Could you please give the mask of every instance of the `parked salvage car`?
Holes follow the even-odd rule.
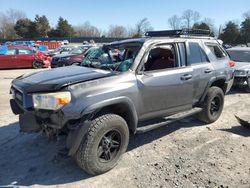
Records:
[[[246,87],[247,90],[250,91],[250,47],[232,47],[234,48],[227,49],[227,51],[229,54],[231,59],[235,61],[236,63],[234,74],[234,84],[235,86]]]
[[[66,54],[59,54],[52,57],[51,68],[62,67],[62,66],[79,65],[81,63],[85,56],[85,52],[91,47],[89,46],[80,46],[72,50]]]
[[[8,46],[6,51],[4,54],[0,55],[0,67],[1,69],[10,68],[36,68],[49,67],[50,65],[51,59],[47,54],[36,50],[35,48],[27,46]]]
[[[67,54],[71,51],[77,47],[75,46],[70,46],[66,45],[68,46],[62,46],[53,50],[49,52],[49,54],[51,57],[59,54]]]
[[[43,131],[50,137],[59,136],[61,132],[67,135],[66,147],[68,148],[68,155],[72,156],[80,167],[90,174],[101,174],[113,168],[127,148],[130,134],[143,133],[160,127],[191,115],[195,115],[200,120],[206,123],[215,122],[221,115],[224,103],[224,95],[230,90],[233,80],[232,64],[227,54],[217,40],[208,36],[208,31],[184,30],[175,30],[171,31],[157,31],[147,32],[144,38],[124,40],[110,43],[87,55],[80,66],[73,66],[47,70],[29,75],[24,75],[13,80],[10,91],[13,97],[10,102],[13,113],[19,115],[19,121],[21,132],[32,132]]]

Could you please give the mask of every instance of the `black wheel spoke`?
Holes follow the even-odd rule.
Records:
[[[111,148],[119,148],[120,144],[120,143],[114,140],[112,140],[111,144]]]
[[[101,157],[103,155],[104,151],[102,146],[99,146],[98,149],[98,157]]]
[[[115,132],[111,132],[111,134],[109,136],[110,140],[111,140],[118,134]]]
[[[115,130],[110,130],[112,131],[107,132],[102,138],[99,144],[99,146],[97,150],[97,155],[99,159],[103,162],[107,162],[111,161],[116,157],[119,150],[120,150],[121,140],[121,136],[119,132]]]
[[[111,154],[110,150],[108,150],[104,152],[104,157],[108,162],[111,158]]]

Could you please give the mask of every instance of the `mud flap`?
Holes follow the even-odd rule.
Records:
[[[239,123],[243,126],[250,129],[250,117],[246,118],[248,117],[241,117],[241,118],[235,115],[236,118]]]
[[[91,123],[91,121],[85,121],[84,124],[74,131],[73,131],[70,133],[69,133],[67,141],[67,148],[70,148],[69,151],[68,155],[71,156],[73,156],[77,151],[81,143],[84,138],[84,137],[87,133]]]
[[[41,130],[41,128],[39,124],[38,124],[34,115],[32,112],[25,112],[24,114],[20,114],[19,116],[20,132],[27,132],[25,133],[37,132]]]

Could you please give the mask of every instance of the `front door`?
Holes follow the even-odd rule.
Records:
[[[141,74],[137,75],[138,84],[138,88],[140,93],[141,99],[141,109],[140,113],[141,119],[145,119],[155,117],[165,116],[170,115],[174,113],[192,108],[193,88],[193,70],[191,66],[186,66],[182,64],[178,49],[176,44],[165,44],[163,45],[158,45],[152,48],[149,52],[146,59],[144,65],[144,70]]]

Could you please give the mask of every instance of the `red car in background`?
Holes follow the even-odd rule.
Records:
[[[0,69],[11,68],[36,68],[34,69],[45,67],[49,67],[51,62],[51,57],[47,54],[36,50],[35,48],[27,46],[8,46],[5,53],[1,55],[0,53]]]

